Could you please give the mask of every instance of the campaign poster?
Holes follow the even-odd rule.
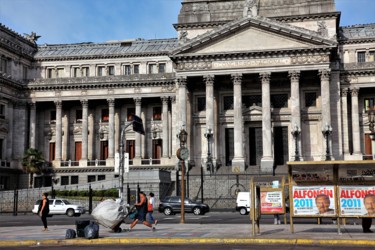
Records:
[[[339,189],[340,216],[364,216],[375,217],[375,186],[340,186]]]
[[[334,186],[293,186],[293,212],[295,216],[332,216],[336,215],[335,198],[335,191]]]
[[[284,212],[283,209],[283,198],[282,191],[262,191],[261,194],[261,213],[268,214],[266,213],[277,214],[281,214]]]

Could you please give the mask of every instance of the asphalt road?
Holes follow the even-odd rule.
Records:
[[[228,211],[226,212],[212,212],[197,216],[192,214],[185,214],[185,223],[194,224],[245,224],[250,223],[249,215],[244,216],[234,211],[232,212]],[[0,225],[4,227],[30,226],[41,225],[40,217],[33,214],[18,214],[16,217],[11,214],[0,214]],[[88,214],[84,214],[79,217],[69,217],[65,215],[56,215],[48,218],[48,225],[75,225],[75,220],[93,220],[92,216]],[[154,217],[161,223],[180,223],[180,214],[170,216],[166,216],[163,214],[158,212],[154,212]],[[294,224],[316,224],[318,219],[310,218],[294,218]],[[260,223],[263,224],[273,224],[273,215],[262,215]],[[358,219],[347,219],[347,224],[360,224],[362,220]],[[321,224],[331,224],[334,222],[329,218],[323,218]],[[284,221],[284,216],[280,216],[282,224]],[[126,222],[131,222],[128,218]],[[289,219],[287,215],[287,221]]]

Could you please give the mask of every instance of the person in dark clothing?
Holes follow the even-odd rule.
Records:
[[[44,226],[44,229],[41,231],[48,231],[47,221],[47,217],[49,213],[49,204],[48,193],[43,193],[42,198],[42,200],[39,205],[38,210],[38,214],[41,218]]]
[[[143,222],[141,223],[143,224],[150,228],[154,231],[155,229],[146,219],[147,212],[148,208],[148,204],[146,196],[143,192],[140,192],[140,201],[137,203],[135,205],[137,209],[138,214],[134,221],[131,224],[129,228],[129,231],[131,231],[138,222],[139,221]]]

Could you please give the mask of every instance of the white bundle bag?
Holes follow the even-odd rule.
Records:
[[[104,226],[109,228],[113,228],[117,226],[125,217],[127,213],[125,206],[122,205],[122,202],[116,201],[109,199],[108,199],[99,203],[92,212],[91,214],[98,223]]]

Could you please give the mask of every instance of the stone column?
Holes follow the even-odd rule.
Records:
[[[178,92],[179,112],[179,117],[178,121],[180,121],[180,124],[177,124],[178,128],[178,132],[180,128],[184,125],[186,130],[187,122],[187,87],[186,89],[187,82],[187,78],[185,77],[181,77],[177,79],[176,79],[178,86]]]
[[[11,161],[13,158],[13,141],[14,127],[12,126],[8,126],[8,132],[7,136],[6,145],[4,145],[6,149],[6,156],[8,161]],[[13,117],[14,119],[14,103],[11,99],[8,103],[7,116],[7,118],[9,122],[9,124],[14,124]]]
[[[88,160],[95,160],[93,159],[94,151],[94,146],[95,136],[97,136],[97,131],[95,131],[94,120],[93,114],[91,112],[88,117],[88,126],[89,130],[88,139]]]
[[[114,137],[115,123],[114,116],[115,104],[115,100],[113,99],[108,99],[109,111],[109,117],[108,136],[108,157],[109,159],[113,159],[114,157]]]
[[[352,113],[352,131],[353,151],[353,156],[357,159],[361,159],[362,155],[361,150],[361,144],[360,140],[361,136],[360,132],[359,111],[358,99],[359,89],[355,88],[353,88],[352,90],[351,88],[351,93]]]
[[[346,88],[341,90],[341,97],[342,113],[342,117],[343,129],[342,127],[343,135],[343,146],[344,158],[350,154],[349,151],[349,141],[348,122],[348,113],[347,101],[348,89]]]
[[[329,87],[330,79],[330,72],[328,69],[324,69],[319,71],[319,75],[321,80],[321,95],[322,105],[321,103],[322,109],[322,122],[321,127],[323,130],[326,125],[332,126],[331,121],[331,114],[330,93],[330,85]],[[322,134],[322,159],[326,159],[326,140]],[[332,135],[330,135],[328,140],[332,139]],[[332,155],[332,152],[331,147],[329,151]],[[328,143],[330,148],[331,143]]]
[[[234,107],[233,106],[234,114],[234,157],[232,161],[232,172],[241,172],[245,171],[245,161],[243,151],[243,127],[242,104],[242,74],[232,74],[231,76],[233,83]]]
[[[62,101],[60,100],[56,101],[55,100],[56,112],[56,131],[55,136],[56,134],[55,143],[55,157],[54,166],[56,167],[60,167],[60,164],[62,156]]]
[[[135,165],[141,164],[141,136],[139,133],[135,133],[135,156],[134,163]],[[141,103],[142,101],[140,97],[136,97],[138,98],[134,98],[135,106],[135,115],[139,117],[141,117]],[[138,164],[135,164],[137,162]]]
[[[179,148],[178,140],[176,137],[176,135],[178,132],[177,122],[173,123],[172,122],[171,131],[171,158],[175,158],[177,149]],[[178,113],[177,107],[176,96],[172,96],[171,99],[171,109],[172,116],[171,121],[177,121],[178,117]]]
[[[169,97],[161,97],[162,103],[162,116],[163,138],[163,142],[162,144],[163,148],[162,157],[164,158],[168,158],[168,147],[169,149],[168,136],[169,131],[168,124],[168,105]]]
[[[62,136],[63,134],[62,141],[62,161],[64,161],[68,160],[68,157],[69,155],[71,159],[71,154],[69,146],[69,136],[70,138],[69,131],[69,118],[68,114],[66,114],[62,116]]]
[[[272,135],[271,112],[270,88],[270,82],[271,72],[265,72],[260,74],[261,84],[262,82],[262,135],[263,151],[263,155],[261,161],[261,172],[266,173],[273,173],[274,161],[272,151],[273,144],[272,143]]]
[[[118,112],[115,112],[115,140],[114,138],[115,142],[115,153],[118,153],[119,152],[120,136],[121,132],[120,125],[120,116]]]
[[[300,71],[290,71],[289,73],[289,77],[291,81],[291,129],[294,129],[295,125],[301,130],[302,130],[301,125],[301,118],[300,97],[299,81],[300,77]],[[297,143],[300,160],[302,160],[301,158],[302,153],[301,144],[301,136],[297,136],[294,140],[297,139]],[[296,145],[294,141],[293,145]]]
[[[36,103],[29,103],[30,111],[30,132],[29,139],[30,137],[29,147],[35,149],[36,147]]]
[[[82,151],[82,156],[80,162],[80,166],[83,167],[87,166],[88,146],[88,100],[84,100],[81,100],[82,108]]]

